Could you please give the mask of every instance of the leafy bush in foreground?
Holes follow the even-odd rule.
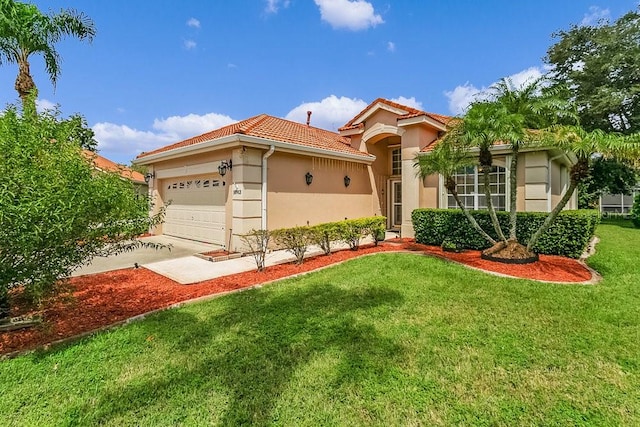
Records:
[[[19,112],[11,106],[0,117],[0,226],[0,318],[8,315],[8,292],[13,289],[35,302],[54,290],[57,283],[69,277],[74,270],[89,262],[93,257],[125,252],[141,246],[157,246],[141,243],[136,237],[161,221],[165,211],[152,218],[148,216],[149,205],[146,197],[136,197],[132,182],[121,179],[120,174],[96,171],[89,160],[83,156],[79,144],[73,138],[74,127],[61,123],[56,113]]]

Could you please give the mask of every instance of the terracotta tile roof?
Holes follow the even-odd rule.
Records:
[[[140,158],[217,139],[235,134],[246,135],[265,139],[334,151],[338,153],[356,155],[368,158],[372,156],[350,146],[351,140],[334,132],[309,126],[299,123],[263,114],[217,129],[207,133],[184,140],[149,152],[142,153],[136,157]]]
[[[137,183],[145,183],[144,176],[139,172],[133,170],[125,166],[116,163],[89,150],[83,150],[83,154],[86,158],[91,160],[95,168],[106,171],[119,173],[121,177]]]
[[[444,125],[446,125],[453,117],[423,111],[407,106],[399,104],[383,98],[378,98],[367,106],[350,121],[338,130],[341,131],[354,129],[362,127],[362,123],[357,123],[358,119],[377,104],[380,103],[388,105],[388,106],[406,111],[407,113],[399,116],[398,120],[422,116],[426,116]]]

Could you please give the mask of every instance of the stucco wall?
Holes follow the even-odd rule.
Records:
[[[374,187],[371,181],[369,166],[363,164],[282,153],[276,151],[268,160],[268,168],[267,224],[269,229],[306,225],[313,225],[326,222],[377,215],[381,214],[374,192]],[[308,171],[314,176],[311,186],[306,184],[305,175]],[[345,174],[352,178],[349,187],[345,187],[344,181]]]
[[[421,180],[417,178],[421,182],[419,206],[422,208],[446,208],[446,206],[440,206],[440,198],[439,177],[437,174],[433,174]],[[442,190],[446,193],[446,188]]]

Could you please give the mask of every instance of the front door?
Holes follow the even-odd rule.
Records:
[[[391,201],[390,205],[391,209],[391,228],[400,228],[402,223],[402,182],[399,180],[392,180],[391,183],[391,192],[390,190]]]

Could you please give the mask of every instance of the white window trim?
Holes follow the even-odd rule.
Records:
[[[509,159],[509,155],[505,162],[499,161],[495,161],[493,165],[505,169],[505,210],[503,211],[509,212],[510,206],[510,192],[509,169],[508,165],[510,164]],[[438,184],[440,189],[440,206],[445,209],[449,208],[449,193],[445,187],[444,178],[442,175],[438,175],[439,180]],[[476,164],[474,167],[475,176],[474,185],[473,201],[474,207],[470,210],[479,210],[479,196],[481,196],[478,191],[480,178],[481,177],[478,171],[478,167]],[[461,197],[469,197],[466,194]]]

